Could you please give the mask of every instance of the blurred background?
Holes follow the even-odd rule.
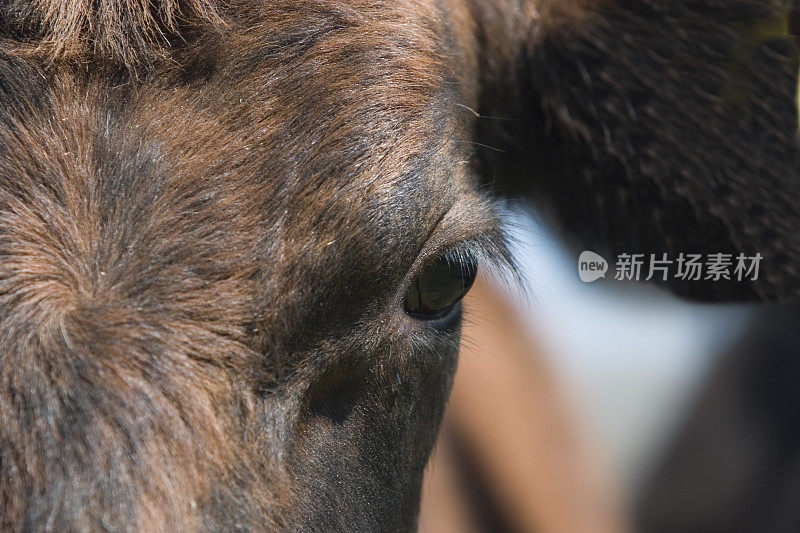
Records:
[[[627,493],[634,493],[663,449],[664,441],[672,434],[690,406],[715,359],[734,345],[755,315],[753,307],[742,305],[699,304],[680,299],[666,290],[644,282],[623,283],[603,280],[584,284],[577,275],[577,257],[554,237],[534,213],[520,207],[509,211],[505,217],[514,253],[528,285],[529,295],[513,296],[514,304],[559,379],[567,389],[578,413],[598,445],[605,450]]]
[[[793,449],[784,461],[774,462],[773,448],[788,442],[774,437],[782,428],[794,426],[793,418],[764,426],[758,416],[747,414],[748,405],[764,403],[764,394],[743,381],[753,374],[748,368],[769,363],[770,354],[759,356],[758,323],[761,312],[755,306],[690,303],[648,283],[604,280],[584,284],[577,275],[577,252],[567,250],[536,213],[522,206],[510,206],[504,216],[513,251],[527,285],[524,290],[493,280],[480,279],[465,303],[467,312],[460,364],[442,435],[427,472],[420,523],[420,532],[488,532],[719,531],[798,531],[795,516],[781,516],[771,529],[760,529],[767,519],[785,512],[752,501],[753,487],[794,461]],[[794,353],[797,345],[791,338],[770,351]],[[794,473],[774,481],[783,486],[799,475]],[[738,346],[755,335],[743,356]],[[740,361],[733,373],[728,358]]]

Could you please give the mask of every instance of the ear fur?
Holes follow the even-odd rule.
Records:
[[[798,66],[797,46],[787,32],[789,12],[786,3],[755,0],[735,0],[726,2],[626,0],[592,2],[507,0],[490,3],[464,0],[476,26],[481,68],[478,113],[489,118],[477,120],[476,141],[500,149],[478,154],[486,172],[500,192],[531,197],[547,206],[578,249],[592,248],[614,256],[621,253],[669,254],[673,260],[681,253],[763,255],[759,279],[751,283],[734,281],[671,282],[677,292],[700,299],[783,300],[800,298],[800,184],[795,101]]]

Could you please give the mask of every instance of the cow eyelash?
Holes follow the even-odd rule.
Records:
[[[407,289],[403,305],[407,314],[416,319],[429,322],[442,320],[455,314],[463,297],[468,293],[476,278],[480,266],[488,265],[490,269],[515,270],[504,245],[497,246],[498,239],[491,235],[465,241],[436,256],[419,271]]]

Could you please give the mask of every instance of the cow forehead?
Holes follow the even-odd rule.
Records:
[[[431,10],[383,7],[357,10],[316,3],[298,3],[294,9],[268,7],[245,33],[234,27],[226,34],[198,38],[170,62],[137,78],[68,64],[49,68],[30,60],[4,56],[3,77],[15,80],[4,85],[0,160],[5,228],[46,245],[66,242],[71,251],[25,257],[19,262],[36,261],[36,267],[57,273],[64,257],[85,262],[79,275],[58,282],[70,293],[69,306],[78,296],[183,301],[194,299],[200,286],[218,294],[233,322],[248,319],[231,310],[238,301],[251,314],[253,298],[275,308],[298,309],[341,289],[395,281],[419,249],[431,226],[469,186],[464,170],[466,125],[452,105],[460,100],[438,15]]]
[[[361,262],[382,270],[394,266],[386,262],[414,253],[430,226],[467,186],[463,162],[468,155],[466,115],[454,105],[461,100],[453,75],[453,65],[440,13],[430,7],[367,4],[355,6],[336,1],[269,5],[251,32],[234,32],[221,44],[199,42],[167,79],[155,80],[156,92],[141,91],[133,120],[160,131],[147,137],[171,139],[161,150],[173,150],[172,159],[181,160],[188,153],[204,154],[205,167],[251,191],[261,222],[272,227],[264,243],[271,258],[279,258],[282,268],[293,262],[289,271],[309,271],[307,263],[320,263],[358,274],[350,263]],[[197,134],[190,140],[182,133],[189,129]]]

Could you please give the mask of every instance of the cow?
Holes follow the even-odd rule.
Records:
[[[0,20],[0,529],[32,531],[110,530],[407,531],[415,529],[421,481],[456,369],[463,297],[479,269],[510,269],[497,209],[499,198],[522,197],[546,205],[567,236],[600,252],[762,254],[759,280],[670,281],[677,293],[704,300],[787,300],[800,295],[800,202],[794,104],[798,49],[787,34],[788,6],[771,1],[625,0],[1,0]]]

